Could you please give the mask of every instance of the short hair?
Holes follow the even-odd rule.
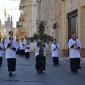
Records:
[[[56,39],[53,40],[56,41]]]
[[[72,32],[72,34],[75,33],[77,32]]]
[[[10,34],[12,33],[13,35],[13,31],[9,31],[9,35]]]
[[[54,39],[53,42],[58,40]]]

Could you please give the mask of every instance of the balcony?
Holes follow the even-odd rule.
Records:
[[[17,28],[21,28],[23,25],[23,23],[19,21],[18,23],[17,21]]]

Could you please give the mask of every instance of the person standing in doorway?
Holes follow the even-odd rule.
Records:
[[[72,35],[71,40],[70,38],[68,44],[69,50],[69,54],[70,62],[70,66],[71,72],[76,73],[79,71],[77,70],[81,68],[80,63],[80,51],[81,45],[79,39],[78,40],[77,36],[75,32],[72,32]]]

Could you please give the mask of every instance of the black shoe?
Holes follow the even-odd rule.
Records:
[[[37,73],[40,73],[39,69],[38,71],[37,69]]]
[[[83,67],[79,66],[78,69],[81,69]]]
[[[56,66],[56,64],[52,64],[55,66]]]
[[[77,71],[70,71],[74,74],[77,74]]]
[[[43,71],[39,70],[37,70],[38,75],[39,74],[44,73]]]

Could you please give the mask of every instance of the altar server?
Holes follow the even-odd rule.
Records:
[[[46,61],[46,49],[45,45],[41,42],[38,42],[36,47],[35,48],[36,61],[36,63],[35,67],[37,72],[39,73],[43,73],[45,71]]]
[[[59,65],[59,45],[56,41],[56,39],[54,39],[53,43],[51,45],[51,54],[53,55],[51,55],[53,59],[53,64],[54,66]]]
[[[25,58],[28,58],[29,60],[30,54],[30,43],[28,39],[27,38],[25,45]]]
[[[9,76],[12,76],[13,74],[14,71],[15,73],[16,69],[16,55],[17,43],[15,39],[13,37],[13,32],[11,31],[9,31],[9,36],[10,37],[6,38],[4,45],[6,50],[6,56],[8,68]]]
[[[3,54],[4,45],[3,44],[1,40],[1,37],[0,39],[0,68],[2,66]]]
[[[19,55],[19,39],[16,39],[17,45],[16,54]]]
[[[78,69],[80,69],[81,68],[80,63],[80,51],[81,45],[79,39],[77,37],[75,32],[73,32],[72,35],[72,37],[69,41],[68,45],[69,49],[69,53],[70,63],[71,72],[76,73],[77,73]]]
[[[24,56],[25,52],[25,43],[23,38],[21,38],[21,40],[19,44],[20,56]]]

